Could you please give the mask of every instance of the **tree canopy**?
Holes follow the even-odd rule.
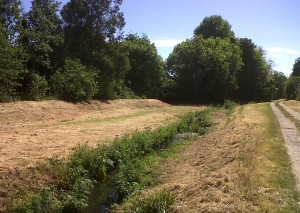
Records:
[[[242,64],[241,53],[240,48],[235,44],[231,43],[228,39],[212,38],[205,39],[201,36],[196,37],[188,40],[177,45],[167,60],[168,70],[170,76],[174,79],[177,84],[181,98],[190,101],[194,100],[211,101],[221,101],[225,99],[233,98],[234,93],[238,87],[237,82],[237,77]]]
[[[286,78],[282,73],[274,71],[265,57],[263,49],[255,44],[250,39],[244,38],[240,39],[236,38],[229,22],[218,15],[207,17],[195,28],[193,37],[177,45],[166,61],[160,57],[155,46],[146,35],[139,36],[135,34],[123,36],[123,28],[125,24],[124,15],[120,9],[123,0],[71,0],[61,7],[59,0],[32,0],[30,10],[25,13],[22,8],[20,0],[1,0],[0,9],[0,53],[1,57],[0,70],[0,102],[13,100],[18,98],[26,100],[40,100],[48,96],[70,101],[84,101],[92,98],[101,99],[126,98],[136,97],[159,98],[165,100],[197,102],[202,101],[208,102],[215,101],[221,102],[227,99],[234,99],[248,101],[261,101],[284,97]],[[299,76],[300,58],[295,61],[292,77]],[[295,85],[295,79],[290,79],[288,86]]]
[[[296,59],[294,65],[293,64],[293,69],[291,70],[293,70],[291,74],[291,76],[300,76],[300,57]]]
[[[234,34],[232,30],[231,29],[231,25],[219,15],[212,15],[214,16],[206,17],[205,17],[203,21],[200,24],[200,25],[195,28],[194,33],[195,36],[202,35],[204,39],[211,37],[219,37],[223,39],[226,38],[232,39],[234,38]]]
[[[156,47],[150,41],[146,36],[139,37],[136,35],[131,34],[126,37],[126,43],[129,49],[129,56],[130,68],[126,77],[126,82],[129,88],[131,88],[137,95],[142,96],[156,98],[160,95],[160,91],[164,73],[165,64],[161,57],[158,55]]]
[[[23,71],[22,60],[18,51],[18,47],[13,47],[6,39],[5,32],[5,28],[1,23],[0,26],[0,102],[9,101],[10,101],[16,98],[17,94],[16,93],[17,87],[19,86],[18,81]]]
[[[272,99],[272,92],[271,71],[265,58],[264,59],[263,50],[255,45],[252,40],[247,38],[242,38],[244,39],[239,39],[239,45],[242,51],[242,58],[243,62],[242,71],[240,72],[238,77],[239,81],[239,89],[237,93],[238,99],[248,101],[261,101],[268,100]]]

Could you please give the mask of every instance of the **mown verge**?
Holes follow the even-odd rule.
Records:
[[[247,144],[244,148],[244,152],[242,155],[242,161],[243,165],[241,175],[245,189],[245,194],[247,199],[252,201],[254,205],[258,207],[258,212],[299,212],[300,210],[299,203],[300,195],[296,187],[296,180],[292,170],[291,162],[285,146],[284,145],[284,141],[278,121],[268,103],[264,104],[255,104],[255,114],[253,110],[251,116],[260,116],[260,121],[254,122],[252,133],[248,140]]]
[[[151,131],[147,130],[130,135],[115,139],[112,145],[100,145],[95,148],[84,146],[79,146],[70,157],[68,161],[64,162],[59,160],[51,160],[43,167],[52,176],[53,184],[37,193],[25,195],[25,198],[15,203],[13,211],[16,212],[86,212],[90,196],[95,187],[100,187],[97,191],[102,191],[98,197],[101,202],[105,207],[109,207],[111,204],[120,202],[127,196],[148,182],[143,179],[143,172],[147,172],[143,159],[151,153],[162,150],[172,144],[176,139],[176,135],[180,133],[190,133],[205,134],[212,125],[209,115],[209,109],[204,111],[188,113],[180,122]]]

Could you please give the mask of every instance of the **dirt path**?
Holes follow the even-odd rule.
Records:
[[[300,144],[299,135],[296,128],[295,124],[285,117],[283,113],[276,107],[274,103],[271,103],[271,107],[279,122],[283,136],[285,140],[285,144],[291,159],[294,173],[298,181],[298,187],[300,190],[300,183],[299,185],[300,177]],[[287,112],[291,114],[293,113],[293,116],[298,116],[298,114],[295,114],[295,111],[289,108],[283,104],[280,104]]]
[[[281,106],[291,115],[297,120],[300,121],[300,113],[299,113],[296,111],[287,106],[281,102],[281,103],[278,104]]]

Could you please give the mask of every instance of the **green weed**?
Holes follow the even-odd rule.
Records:
[[[172,212],[173,209],[172,206],[174,202],[175,196],[170,191],[166,190],[154,194],[156,195],[153,196],[148,198],[142,199],[136,199],[132,204],[128,206],[123,209],[119,209],[115,211],[117,212],[125,212],[146,213],[165,213]]]

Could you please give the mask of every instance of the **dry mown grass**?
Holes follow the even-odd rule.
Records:
[[[62,157],[67,156],[74,146],[81,144],[88,144],[92,146],[101,143],[106,143],[111,141],[116,137],[138,130],[146,128],[154,128],[175,121],[184,113],[201,108],[192,106],[172,106],[156,100],[116,100],[107,102],[92,101],[91,103],[84,103],[74,104],[57,101],[31,102],[23,102],[3,104],[0,105],[0,132],[1,136],[0,145],[0,171],[5,168],[16,168],[32,166],[38,162],[51,157],[56,156]]]
[[[290,100],[286,101],[283,101],[284,104],[297,112],[299,112],[300,114],[300,101],[294,100]]]
[[[117,100],[104,102],[96,101],[92,101],[89,103],[80,103],[76,104],[59,101],[23,102],[0,104],[0,212],[5,212],[6,205],[14,198],[21,197],[23,193],[29,190],[35,191],[47,185],[53,181],[38,164],[48,158],[54,157],[62,158],[67,157],[74,147],[81,143],[87,144],[92,146],[103,143],[109,143],[116,137],[147,128],[154,128],[168,124],[175,121],[181,116],[187,112],[205,108],[206,107],[188,106],[174,106],[152,99],[146,99],[142,100]]]
[[[219,128],[209,134],[194,142],[183,151],[177,159],[166,160],[161,167],[162,173],[160,180],[163,184],[144,192],[142,196],[146,197],[163,189],[171,190],[176,196],[175,207],[175,212],[272,212],[276,211],[292,212],[299,211],[299,207],[297,203],[299,196],[295,189],[295,180],[293,176],[289,159],[283,141],[278,124],[267,103],[263,104],[252,104],[241,107],[234,114],[228,124],[224,126],[225,115],[219,114],[214,116],[219,122]]]

